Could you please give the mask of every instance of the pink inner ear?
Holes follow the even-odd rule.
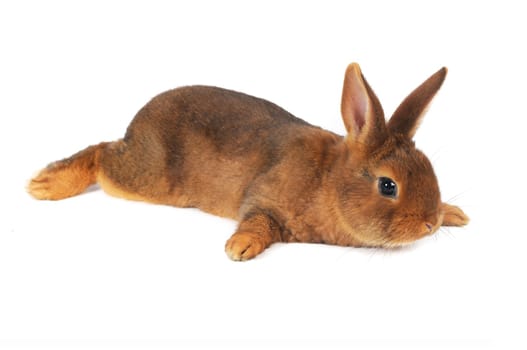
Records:
[[[352,99],[354,108],[353,119],[355,126],[356,131],[359,132],[361,131],[364,125],[368,106],[368,97],[365,90],[359,81],[355,80],[353,83],[353,94]]]
[[[371,105],[370,97],[358,65],[351,64],[346,71],[342,100],[342,114],[347,131],[351,134],[352,139],[357,140],[360,138],[364,128],[368,122]]]
[[[353,117],[357,130],[358,131],[362,130],[363,127],[365,123],[365,119],[366,105],[367,105],[366,101],[362,100],[356,102],[356,109],[357,110]]]

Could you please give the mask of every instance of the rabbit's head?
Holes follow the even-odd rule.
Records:
[[[342,97],[341,111],[348,134],[345,138],[345,152],[340,169],[336,186],[340,221],[359,243],[364,246],[391,247],[401,246],[433,233],[441,226],[444,216],[437,179],[430,162],[422,152],[416,149],[412,139],[432,99],[444,81],[447,72],[447,68],[442,68],[417,88],[402,102],[388,122],[385,121],[383,110],[378,99],[364,78],[358,65],[354,63],[347,68]]]

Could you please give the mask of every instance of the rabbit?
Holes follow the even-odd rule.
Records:
[[[235,233],[226,241],[225,252],[232,260],[239,261],[254,258],[275,242],[310,242],[344,246],[390,248],[404,246],[433,233],[441,226],[464,226],[470,220],[460,208],[441,202],[438,182],[430,162],[422,152],[416,149],[412,139],[430,103],[446,78],[447,70],[444,66],[408,95],[387,123],[379,100],[365,79],[358,64],[353,62],[346,68],[340,111],[348,135],[341,136],[312,125],[268,101],[238,92],[210,86],[185,86],[157,95],[139,111],[127,129],[124,138],[91,146],[65,159],[52,163],[38,173],[28,184],[28,192],[36,199],[57,200],[81,194],[89,186],[96,183],[108,194],[127,199],[181,207],[195,207],[212,214],[237,220],[239,224]]]

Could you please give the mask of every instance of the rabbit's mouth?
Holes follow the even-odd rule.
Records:
[[[386,238],[380,240],[377,245],[383,248],[390,248],[388,249],[405,247],[420,239],[433,234],[437,231],[441,225],[442,219],[442,213],[432,220],[424,220],[416,222],[408,223],[401,229],[395,230],[386,236]]]

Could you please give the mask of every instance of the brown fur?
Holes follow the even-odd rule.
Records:
[[[356,64],[351,64],[346,71],[341,112],[349,135],[342,137],[309,124],[267,101],[229,90],[202,86],[184,87],[159,94],[137,113],[122,140],[91,146],[67,159],[53,163],[31,180],[28,190],[35,198],[56,200],[80,194],[91,184],[98,182],[107,193],[123,198],[184,207],[196,207],[213,214],[235,219],[240,222],[238,229],[227,242],[225,249],[231,260],[244,260],[253,258],[274,242],[318,242],[338,245],[391,247],[409,243],[434,232],[443,224],[457,226],[466,224],[469,220],[460,209],[441,202],[438,185],[431,164],[424,155],[415,148],[411,139],[428,105],[445,78],[446,68],[440,70],[409,95],[386,125],[381,105]],[[397,198],[387,198],[380,195],[377,184],[380,177],[390,177],[398,184]]]

